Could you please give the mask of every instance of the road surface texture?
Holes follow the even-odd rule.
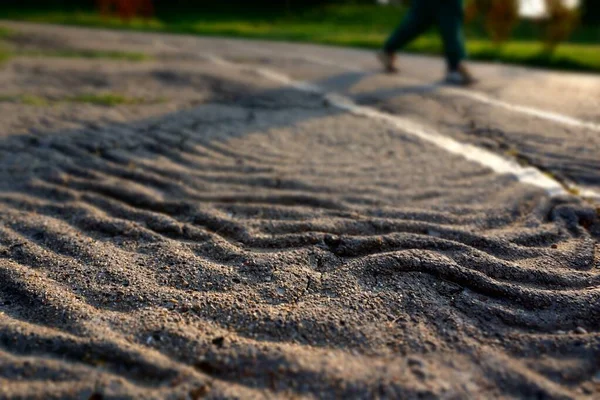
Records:
[[[0,398],[386,398],[598,398],[600,394],[600,229],[597,212],[600,183],[600,77],[490,65],[474,66],[483,83],[468,91],[435,83],[443,68],[438,58],[404,56],[401,76],[380,75],[370,52],[314,46],[102,31],[3,22],[15,32],[9,44],[25,54],[0,67]],[[153,57],[143,62],[47,56],[84,50],[137,51]],[[119,98],[111,107],[94,99]]]

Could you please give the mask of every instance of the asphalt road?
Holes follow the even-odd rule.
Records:
[[[371,51],[366,51],[309,45],[220,39],[203,39],[194,37],[128,34],[124,37],[118,33],[83,30],[76,37],[61,28],[53,28],[50,37],[65,35],[69,45],[79,48],[97,48],[133,50],[153,54],[169,54],[178,59],[185,58],[221,57],[244,65],[264,67],[284,74],[293,79],[319,85],[324,91],[343,94],[358,103],[417,121],[437,132],[463,142],[475,144],[541,169],[553,175],[560,181],[593,191],[590,196],[597,195],[600,188],[600,77],[590,74],[563,73],[492,64],[473,63],[474,72],[480,80],[479,84],[471,89],[455,89],[439,84],[443,73],[443,63],[439,58],[405,55],[400,58],[402,72],[397,76],[382,75]],[[43,32],[44,28],[27,25],[28,30]],[[22,24],[10,25],[23,28]]]
[[[403,56],[398,77],[380,73],[371,52],[318,46],[70,28],[3,22],[17,33],[8,43],[22,53],[0,68],[0,398],[269,398],[276,397],[339,398],[597,398],[600,393],[600,266],[598,204],[600,185],[600,77],[474,63],[473,67],[482,82],[469,90],[439,84],[443,63],[434,57]],[[145,61],[53,57],[83,51],[136,51],[153,57]]]

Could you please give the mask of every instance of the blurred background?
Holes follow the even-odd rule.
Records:
[[[26,21],[124,29],[307,42],[366,48],[379,48],[389,33],[401,20],[409,1],[393,0],[124,0],[2,0],[0,7],[0,18]],[[468,46],[471,59],[503,62],[556,69],[600,72],[600,0],[466,0],[465,11]],[[442,45],[436,33],[432,31],[412,44],[406,51],[433,54],[440,53]]]

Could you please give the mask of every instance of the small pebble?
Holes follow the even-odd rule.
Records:
[[[585,329],[581,327],[577,327],[575,330],[575,333],[580,334],[585,334],[589,333]]]
[[[221,336],[216,338],[215,337],[212,341],[212,345],[213,344],[218,347],[221,348],[223,347],[225,339],[225,338]]]
[[[423,361],[417,358],[411,357],[407,359],[408,365],[411,367],[423,367],[424,365]]]
[[[428,233],[429,236],[436,237],[441,237],[442,235],[441,233],[435,230],[431,229],[429,229],[427,233]]]

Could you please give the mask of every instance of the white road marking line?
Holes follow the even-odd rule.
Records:
[[[331,105],[354,114],[386,121],[402,131],[435,145],[451,153],[459,155],[469,160],[489,168],[494,171],[501,174],[512,174],[521,182],[544,189],[549,196],[553,197],[567,194],[567,192],[559,182],[553,179],[534,167],[523,167],[513,160],[507,159],[490,151],[473,145],[460,142],[436,132],[429,128],[404,118],[384,113],[372,108],[359,105],[353,102],[350,98],[336,94],[328,93],[318,86],[304,82],[294,80],[286,75],[264,68],[251,67],[235,64],[215,56],[208,56],[211,61],[220,65],[243,70],[251,70],[266,78],[286,85],[302,91],[323,95]]]
[[[600,124],[581,120],[561,114],[521,105],[515,105],[496,99],[490,97],[480,92],[452,87],[442,83],[423,84],[417,79],[398,76],[396,79],[412,84],[420,84],[424,87],[428,87],[432,89],[439,88],[456,95],[467,97],[488,105],[506,109],[538,118],[547,120],[565,125],[600,131]],[[286,55],[294,59],[307,61],[318,65],[331,66],[349,71],[358,72],[368,72],[368,70],[359,67],[342,65],[338,63],[310,56],[302,55]],[[578,186],[570,181],[566,186],[575,191],[583,198],[600,200],[600,192],[584,187]],[[266,49],[249,46],[253,50],[271,55],[278,54],[270,50]]]
[[[521,105],[513,104],[497,99],[491,97],[483,93],[475,91],[451,87],[442,83],[432,83],[434,84],[424,85],[433,88],[440,88],[451,94],[474,100],[481,103],[518,113],[568,126],[587,129],[600,132],[600,124],[582,120],[562,114],[533,107]],[[315,64],[333,67],[349,71],[360,72],[368,72],[368,70],[363,68],[353,66],[349,66],[315,57],[303,55],[292,55],[293,58],[310,62]],[[420,80],[397,76],[396,79],[413,84],[423,84]],[[250,46],[253,50],[265,53],[276,54],[270,50]]]

